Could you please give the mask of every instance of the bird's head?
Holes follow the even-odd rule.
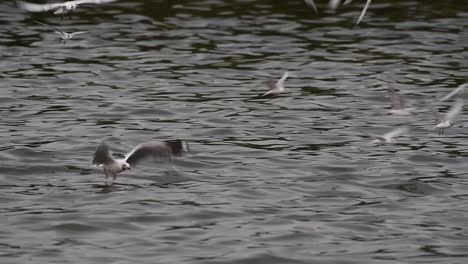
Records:
[[[123,171],[127,170],[131,170],[130,164],[126,162],[122,164],[122,169]]]

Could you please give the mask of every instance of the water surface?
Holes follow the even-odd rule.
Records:
[[[365,1],[356,1],[332,14],[326,11],[326,1],[317,1],[321,12],[317,16],[301,1],[156,0],[152,1],[119,1],[110,4],[79,8],[69,17],[60,18],[49,14],[27,14],[8,1],[0,4],[0,41],[2,86],[0,90],[0,200],[0,251],[2,263],[444,263],[465,263],[468,256],[467,205],[468,118],[465,110],[445,135],[437,135],[432,114],[423,111],[411,117],[386,116],[388,86],[393,86],[415,104],[432,102],[467,81],[468,6],[464,0],[440,1],[380,1],[372,4],[361,25],[353,26]],[[107,141],[117,155],[122,155],[141,142],[176,138],[189,141],[190,151],[172,163],[146,164],[120,175],[112,188],[104,188],[104,173],[88,165],[99,142]],[[367,133],[384,133],[398,125],[411,125],[411,132],[398,139],[398,144],[378,147],[370,145]],[[90,31],[63,45],[47,27],[36,24],[33,20],[56,25],[67,31]],[[260,97],[268,88],[265,82],[277,80],[286,70],[291,76],[286,82],[287,93],[278,96]],[[451,101],[435,104],[442,113],[451,105]]]

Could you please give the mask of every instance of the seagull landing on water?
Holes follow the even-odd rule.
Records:
[[[106,184],[108,177],[112,176],[114,182],[115,181],[117,174],[126,170],[130,170],[140,161],[150,158],[165,158],[170,160],[174,156],[181,155],[186,149],[185,143],[181,140],[170,140],[172,141],[156,142],[147,142],[137,146],[122,159],[116,159],[112,157],[112,153],[107,144],[101,143],[97,148],[92,161],[92,165],[102,166],[105,174]]]
[[[270,94],[278,94],[284,92],[285,89],[284,84],[285,81],[288,77],[288,72],[285,72],[281,78],[275,83],[273,83],[270,85],[271,87],[270,91],[269,91],[262,95],[262,97],[267,95]]]
[[[115,0],[81,0],[69,1],[62,3],[37,4],[18,0],[16,5],[22,9],[31,12],[46,12],[51,10],[55,10],[53,14],[65,14],[77,8],[78,5],[85,4],[96,4],[107,3],[117,1]]]
[[[464,103],[462,99],[458,99],[455,103],[446,114],[445,117],[435,110],[434,111],[434,115],[436,119],[437,123],[435,127],[435,128],[439,129],[439,135],[443,134],[445,133],[445,129],[452,127],[454,118],[460,113],[464,106]]]
[[[411,115],[415,110],[415,108],[413,108],[405,107],[405,103],[401,95],[399,95],[392,87],[390,90],[391,107],[392,108],[387,111],[387,114],[392,115]]]
[[[81,34],[89,32],[87,31],[81,31],[70,33],[65,32],[54,26],[50,25],[37,21],[33,20],[34,22],[51,28],[55,30],[54,32],[59,35],[59,36],[63,42],[67,42],[66,41],[71,39],[75,36]]]
[[[374,140],[369,143],[371,144],[390,144],[395,143],[395,142],[394,138],[399,136],[404,133],[408,132],[408,127],[404,126],[403,127],[399,127],[383,135],[379,136],[374,135],[375,139]]]

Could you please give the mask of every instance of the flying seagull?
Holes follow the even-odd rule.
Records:
[[[92,165],[98,166],[102,166],[105,174],[106,184],[109,176],[112,176],[114,182],[116,178],[117,174],[130,169],[143,160],[150,158],[161,158],[172,159],[173,156],[181,155],[186,150],[185,143],[181,140],[169,140],[171,141],[157,142],[149,142],[143,143],[137,146],[122,159],[116,159],[112,157],[112,153],[107,144],[101,143],[97,148],[92,161]]]
[[[19,0],[17,0],[17,4],[20,8],[30,12],[46,12],[51,10],[55,10],[53,14],[65,14],[77,8],[78,5],[85,4],[96,4],[107,3],[117,1],[115,0],[82,0],[68,1],[63,3],[59,3],[39,4],[31,3]]]
[[[412,112],[416,109],[412,108],[405,107],[405,102],[400,94],[399,94],[392,88],[390,88],[390,93],[391,107],[392,108],[387,111],[387,114],[392,115],[410,115],[413,113]]]
[[[449,128],[453,125],[453,121],[456,116],[460,113],[464,106],[464,103],[462,99],[458,99],[455,103],[446,114],[447,115],[443,116],[438,112],[434,109],[434,115],[436,119],[437,123],[435,127],[435,128],[439,129],[439,135],[444,134],[445,130],[445,129]]]
[[[281,78],[275,83],[273,83],[270,85],[271,87],[270,91],[269,91],[262,95],[263,96],[265,96],[269,94],[278,94],[284,92],[285,89],[284,84],[285,81],[288,76],[288,72],[285,72]]]
[[[64,42],[71,39],[76,35],[86,33],[89,31],[81,31],[70,33],[65,32],[54,26],[50,25],[37,21],[33,20],[34,22],[51,28],[55,30],[55,33],[59,35],[59,36],[63,41]]]
[[[399,127],[392,130],[383,135],[379,136],[375,135],[375,139],[369,143],[373,144],[388,144],[395,143],[395,142],[394,138],[399,136],[404,133],[405,133],[409,130],[408,127],[404,126],[400,127]]]

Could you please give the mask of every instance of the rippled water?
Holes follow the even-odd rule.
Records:
[[[1,74],[0,105],[0,200],[0,263],[465,263],[468,258],[468,183],[466,169],[468,158],[467,111],[463,112],[445,135],[437,135],[431,113],[423,112],[407,118],[383,115],[388,107],[387,86],[393,86],[414,103],[436,100],[467,80],[468,5],[466,1],[374,1],[360,26],[353,26],[364,4],[356,0],[332,14],[326,11],[326,1],[317,0],[321,13],[316,16],[302,1],[244,0],[231,1],[211,0],[120,1],[105,5],[80,8],[69,17],[60,18],[49,14],[29,14],[17,9],[10,1],[1,2],[0,27]],[[88,166],[97,144],[106,139],[116,154],[123,154],[133,146],[144,141],[180,138],[189,141],[190,152],[171,163],[141,166],[119,175],[116,185],[105,189],[103,172]],[[398,145],[371,146],[365,133],[383,133],[402,123],[411,125],[411,132],[398,139]],[[36,24],[33,20],[61,26],[66,31],[90,31],[63,45],[47,27]],[[291,76],[286,82],[287,92],[278,96],[258,97],[268,89],[264,82],[278,79],[287,69]],[[450,102],[436,103],[442,113],[450,106]]]

